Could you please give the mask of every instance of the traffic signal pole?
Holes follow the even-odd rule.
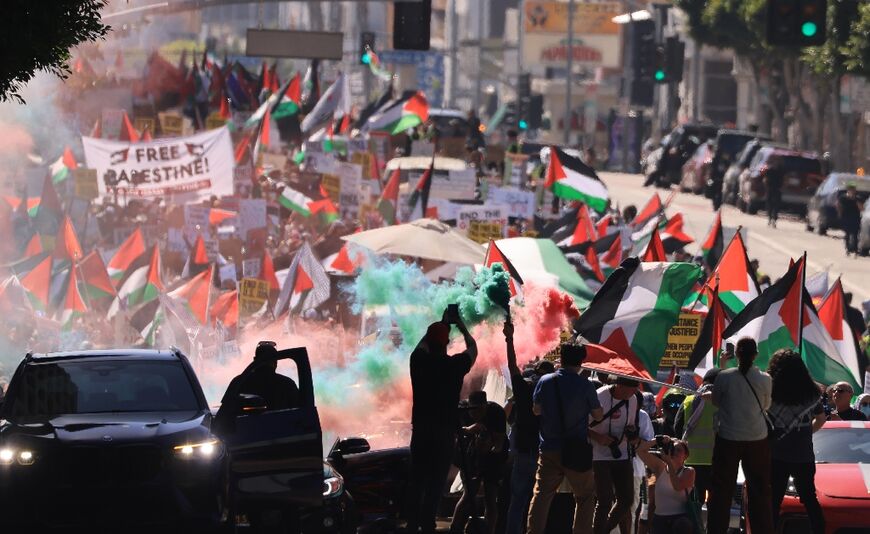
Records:
[[[575,0],[569,0],[568,9],[568,45],[567,64],[566,87],[566,107],[564,125],[564,146],[570,146],[570,132],[572,120],[572,96],[573,74],[573,49],[574,27],[573,20],[575,9]]]

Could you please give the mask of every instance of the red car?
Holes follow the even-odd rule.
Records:
[[[826,534],[854,534],[870,532],[870,422],[858,421],[828,421],[813,437],[816,465],[815,485],[826,522]],[[811,532],[806,513],[790,481],[782,504],[778,534],[800,533]],[[751,534],[751,527],[747,518],[745,531]]]

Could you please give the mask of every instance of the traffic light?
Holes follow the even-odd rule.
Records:
[[[682,81],[683,76],[685,53],[685,42],[681,41],[678,37],[668,37],[666,41],[666,58],[667,70],[669,81],[678,82]]]
[[[635,80],[652,80],[654,77],[654,67],[656,54],[655,31],[655,23],[651,20],[632,22],[633,30],[632,45],[633,59],[632,63]]]
[[[543,108],[544,98],[542,94],[531,94],[526,117],[526,121],[528,125],[528,129],[537,130],[542,128],[543,122],[544,106]]]
[[[528,122],[529,108],[531,97],[531,78],[530,74],[521,74],[518,79],[517,98],[517,125],[520,130],[524,130],[528,129]]]
[[[517,111],[517,106],[516,102],[511,101],[505,105],[505,111],[502,120],[503,124],[508,127],[516,127],[518,122]]]
[[[665,83],[669,82],[668,71],[666,47],[663,45],[659,45],[655,48],[653,64],[653,80],[657,83]]]
[[[361,64],[369,65],[371,62],[371,57],[370,53],[375,50],[375,32],[362,32],[360,35],[360,48],[359,55]]]
[[[417,2],[394,2],[393,34],[393,48],[397,50],[430,50],[431,0],[421,0]]]
[[[773,46],[805,47],[812,46],[818,46],[824,44],[827,36],[827,0],[768,0],[767,19],[767,43]]]

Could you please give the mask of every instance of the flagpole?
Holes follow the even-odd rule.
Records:
[[[806,260],[807,254],[804,250],[802,259],[801,270],[800,300],[798,334],[798,341],[797,352],[803,357],[802,349],[804,318],[804,300],[806,273]]]

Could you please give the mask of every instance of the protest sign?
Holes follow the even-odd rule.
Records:
[[[261,266],[261,258],[250,258],[242,261],[242,278],[256,278],[260,276]]]
[[[688,312],[680,314],[678,321],[670,330],[668,336],[667,348],[660,364],[661,368],[675,365],[679,367],[686,367],[701,332],[702,322],[704,315],[697,312]]]
[[[414,156],[427,157],[431,157],[434,155],[435,147],[434,143],[433,143],[428,140],[412,140],[411,155]]]
[[[97,181],[97,171],[94,169],[89,169],[81,167],[73,170],[73,179],[74,195],[79,198],[86,199],[96,199],[99,195],[99,189]]]
[[[331,154],[315,153],[310,153],[306,152],[305,159],[305,169],[307,172],[322,173],[327,173],[331,174],[335,173],[336,159]]]
[[[262,153],[262,163],[264,167],[270,167],[279,170],[283,170],[286,166],[287,160],[287,156],[282,154]]]
[[[152,137],[156,135],[156,120],[152,117],[139,117],[137,116],[134,120],[133,124],[135,129],[143,135],[145,131],[149,131],[151,133]]]
[[[158,114],[162,135],[168,137],[179,137],[183,135],[184,131],[184,119],[180,112],[160,112]]]
[[[101,133],[104,139],[116,139],[119,137],[123,119],[125,112],[123,109],[103,109],[101,116]]]
[[[433,174],[430,192],[430,198],[456,199],[470,200],[475,198],[477,178],[475,169],[464,169],[462,170],[452,170],[447,173],[441,171],[437,171]],[[423,171],[421,171],[409,174],[409,183],[416,185],[419,178]]]
[[[225,265],[219,267],[219,279],[222,286],[226,280],[231,280],[235,284],[237,281],[237,274],[236,267],[235,263],[229,263]]]
[[[233,173],[233,195],[244,198],[249,196],[253,188],[253,182],[254,172],[253,167],[250,162],[234,166]]]
[[[212,195],[218,196],[232,194],[234,175],[234,155],[229,133],[226,127],[187,137],[171,139],[160,139],[132,144],[124,142],[82,137],[87,167],[97,170],[99,193],[103,195],[117,191],[131,198],[141,197],[148,198],[165,197],[167,201],[196,201],[207,199]]]
[[[215,112],[206,117],[206,129],[210,130],[219,128],[225,125],[227,121],[221,117],[219,113]]]
[[[239,302],[239,307],[240,315],[248,316],[260,310],[269,297],[269,285],[267,281],[250,278],[243,278],[240,283]]]
[[[469,238],[479,243],[485,243],[492,239],[500,239],[504,237],[504,233],[507,226],[507,217],[505,208],[501,206],[490,206],[475,205],[471,206],[464,206],[459,209],[457,217],[457,229],[465,233]]]
[[[361,151],[359,152],[355,152],[351,158],[351,162],[360,166],[362,173],[362,180],[378,179],[376,176],[372,176],[371,169],[372,169],[373,155],[366,151]]]
[[[239,203],[238,218],[238,231],[239,235],[242,240],[247,240],[249,235],[249,231],[258,228],[265,228],[267,225],[266,214],[267,216],[267,207],[265,199],[240,199]]]
[[[523,188],[527,181],[526,164],[529,158],[529,155],[507,153],[509,154],[505,154],[504,165],[504,170],[503,181],[504,185],[508,185],[519,188]]]
[[[323,174],[321,180],[321,187],[328,195],[333,202],[337,202],[339,201],[341,186],[340,178],[336,175],[330,174]]]
[[[359,214],[360,200],[360,188],[362,173],[362,169],[360,165],[349,163],[340,163],[338,167],[340,186],[339,204],[342,217],[356,220]]]
[[[183,230],[180,228],[169,227],[167,233],[167,249],[170,251],[182,253],[187,253],[188,248],[184,238]]]
[[[200,234],[205,239],[210,238],[210,207],[201,205],[187,204],[184,207],[184,238],[192,245]]]
[[[457,220],[459,211],[464,205],[455,203],[454,203],[444,199],[429,199],[427,207],[430,209],[435,208],[437,211],[437,218],[442,221]]]
[[[516,218],[529,219],[533,217],[536,211],[535,200],[535,194],[531,191],[521,191],[517,189],[490,186],[488,190],[487,201],[493,204],[506,206],[507,212],[507,216]]]

